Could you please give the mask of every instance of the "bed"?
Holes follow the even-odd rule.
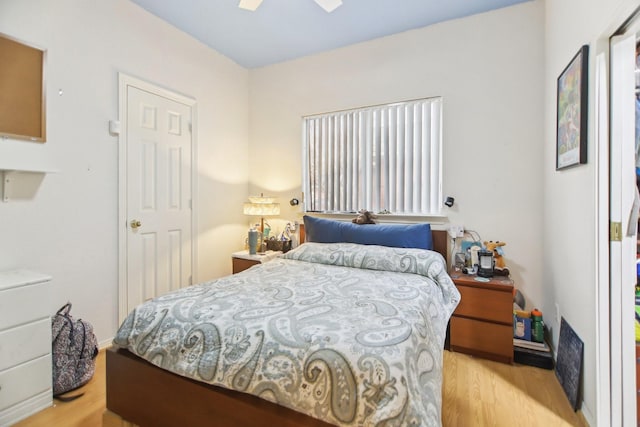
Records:
[[[459,300],[459,294],[446,272],[446,232],[428,230],[434,251],[341,241],[342,237],[324,231],[282,257],[231,276],[186,288],[144,303],[131,312],[119,329],[112,347],[107,350],[107,408],[111,421],[115,418],[143,426],[428,426],[441,424],[442,353],[448,320]]]

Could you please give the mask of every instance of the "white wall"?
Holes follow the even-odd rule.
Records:
[[[523,290],[532,305],[541,304],[542,253],[541,222],[542,211],[543,83],[543,8],[541,2],[530,2],[488,13],[448,22],[250,71],[250,190],[277,195],[283,203],[283,217],[294,219],[299,213],[286,202],[293,197],[301,198],[301,116],[310,114],[423,97],[444,96],[444,194],[454,196],[457,202],[452,209],[444,209],[449,221],[477,231],[486,240],[506,240],[505,255],[517,286]]]
[[[114,335],[117,325],[117,285],[118,139],[108,134],[108,120],[118,118],[117,73],[124,72],[197,99],[199,257],[197,281],[231,273],[230,252],[242,249],[245,226],[240,206],[247,196],[248,96],[248,71],[126,0],[101,1],[65,0],[1,0],[0,5],[0,32],[47,49],[47,142],[43,144],[0,139],[0,165],[31,164],[61,171],[44,177],[35,196],[0,204],[0,270],[27,268],[54,276],[55,296],[51,302],[51,313],[68,300],[74,304],[73,314],[93,323],[99,340],[103,341]],[[24,178],[15,185],[18,194],[31,178]]]
[[[594,426],[597,415],[596,348],[596,259],[596,182],[594,124],[594,104],[595,60],[597,47],[608,44],[608,38],[638,6],[638,0],[546,0],[545,20],[546,28],[545,63],[545,119],[543,172],[544,188],[544,272],[541,291],[544,296],[542,310],[550,313],[555,311],[555,303],[559,304],[561,314],[584,342],[583,382],[584,396],[583,412],[588,421]],[[556,84],[558,76],[583,44],[590,45],[588,164],[560,171],[555,171],[556,115]],[[558,332],[556,327],[553,336],[557,344]]]
[[[47,80],[48,142],[0,141],[0,164],[25,162],[61,171],[45,177],[34,197],[0,204],[0,269],[28,268],[54,275],[56,292],[51,311],[71,299],[76,314],[93,322],[100,340],[110,338],[117,325],[117,139],[107,134],[107,121],[117,117],[117,71],[122,71],[198,99],[199,275],[197,281],[230,273],[229,253],[240,248],[247,221],[238,211],[247,194],[247,176],[252,193],[266,192],[281,197],[284,218],[294,219],[299,213],[285,202],[300,195],[300,151],[301,115],[434,95],[444,96],[444,194],[456,197],[455,207],[445,211],[450,222],[461,223],[488,239],[507,241],[506,260],[518,285],[532,304],[541,307],[549,324],[558,301],[562,314],[585,342],[584,397],[587,416],[595,410],[595,326],[594,143],[590,136],[587,165],[555,172],[555,84],[557,76],[581,44],[596,42],[631,11],[637,0],[540,0],[396,35],[248,72],[125,0],[103,1],[59,0],[1,0],[0,5],[0,31],[48,49]]]

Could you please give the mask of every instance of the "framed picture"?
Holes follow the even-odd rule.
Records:
[[[556,170],[580,164],[587,164],[587,117],[588,101],[587,97],[588,91],[588,46],[584,44],[560,75],[557,82],[557,134],[556,157]]]
[[[0,121],[0,137],[6,137],[41,142],[46,142],[46,127],[45,112],[46,108],[45,93],[45,73],[46,51],[0,33],[0,57],[4,66],[0,67]]]
[[[580,385],[581,385],[581,370],[583,362],[584,343],[562,316],[561,321],[555,371],[557,377],[564,390],[566,395],[574,410],[576,412],[582,400]]]

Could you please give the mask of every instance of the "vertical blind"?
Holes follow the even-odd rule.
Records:
[[[373,212],[406,215],[420,215],[439,214],[441,205],[441,193],[442,97],[412,101],[343,111],[305,117],[303,121],[303,181],[306,211],[330,213],[350,213],[365,209]]]

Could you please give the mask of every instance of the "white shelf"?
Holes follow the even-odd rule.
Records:
[[[26,167],[14,167],[0,166],[0,197],[3,202],[9,202],[15,174],[27,173],[30,174],[44,174],[57,173],[58,171],[51,169],[46,169]]]
[[[31,167],[16,167],[0,166],[0,172],[10,172],[33,173],[57,173],[57,170],[50,169],[46,169]]]

